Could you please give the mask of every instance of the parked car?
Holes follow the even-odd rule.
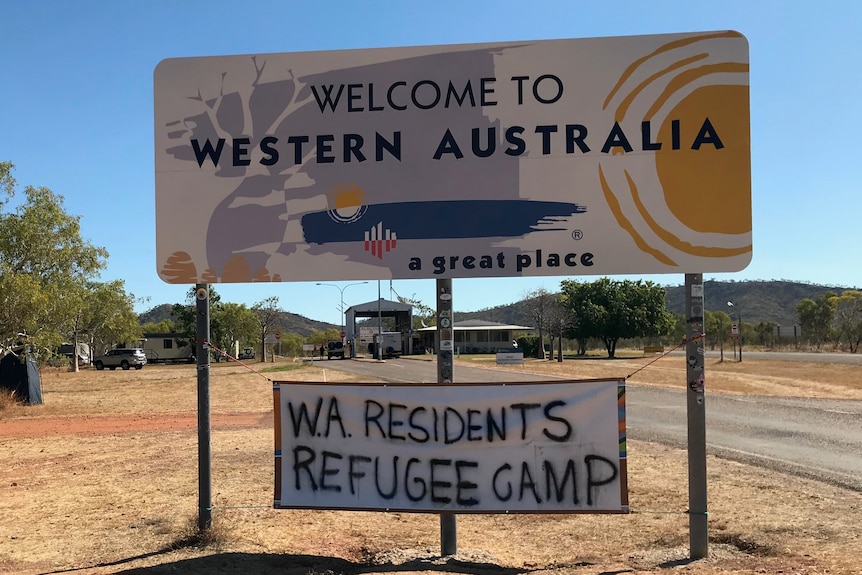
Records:
[[[332,357],[336,357],[340,359],[344,359],[344,346],[342,340],[336,340],[328,342],[327,347],[327,359],[331,359]]]
[[[111,350],[104,355],[98,356],[93,360],[93,366],[98,370],[102,370],[106,367],[113,370],[120,366],[123,370],[127,370],[133,367],[139,370],[147,363],[147,358],[142,348],[120,348]]]
[[[254,348],[246,347],[239,354],[238,359],[242,360],[255,359],[255,352]]]

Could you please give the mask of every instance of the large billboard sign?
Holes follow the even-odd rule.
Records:
[[[515,512],[628,513],[625,419],[625,389],[623,380],[588,380],[517,384],[405,385],[276,383],[274,389],[275,440],[275,508],[301,508],[502,513]]]
[[[739,271],[750,262],[752,248],[751,215],[748,43],[737,31],[703,33],[172,59],[162,61],[155,70],[155,158],[158,273],[169,283],[492,277]]]

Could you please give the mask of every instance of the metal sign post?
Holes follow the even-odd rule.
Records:
[[[438,384],[449,384],[453,383],[454,350],[452,298],[452,279],[436,279],[437,307],[437,332],[438,338],[437,347],[438,351],[437,360]],[[441,556],[453,555],[457,553],[457,528],[456,515],[452,513],[440,513],[441,542]]]
[[[199,481],[199,517],[198,525],[201,530],[212,528],[211,463],[210,388],[210,360],[209,356],[210,314],[208,294],[208,284],[196,284],[196,335],[198,411],[198,459]]]
[[[685,274],[685,315],[687,324],[686,337],[686,357],[688,452],[689,486],[690,555],[692,559],[700,559],[706,557],[708,552],[707,501],[704,377],[704,290],[702,274]]]

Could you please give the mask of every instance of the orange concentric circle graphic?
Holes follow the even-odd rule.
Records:
[[[668,43],[629,65],[607,96],[603,107],[628,134],[639,134],[640,146],[629,152],[618,151],[600,162],[598,175],[604,196],[617,222],[631,236],[638,248],[668,266],[680,267],[692,257],[726,259],[745,264],[750,260],[752,247],[749,93],[747,46],[739,33],[731,31],[699,35]],[[639,154],[643,159],[619,163],[619,155]]]

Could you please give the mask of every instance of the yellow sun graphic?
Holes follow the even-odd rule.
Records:
[[[643,131],[644,149],[634,153],[652,154],[653,161],[638,162],[622,170],[614,154],[599,163],[599,179],[606,200],[618,224],[627,231],[639,248],[667,265],[676,266],[688,256],[715,258],[750,258],[752,250],[750,132],[747,44],[740,33],[730,31],[698,35],[665,44],[629,65],[607,97],[604,106],[621,125],[636,126]]]

